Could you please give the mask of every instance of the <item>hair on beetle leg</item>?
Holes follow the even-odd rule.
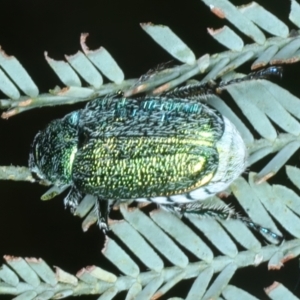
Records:
[[[94,209],[97,219],[97,225],[102,232],[106,235],[106,234],[109,229],[107,222],[109,211],[109,202],[101,199],[97,198],[95,202]]]
[[[199,202],[188,203],[180,205],[172,206],[163,206],[161,207],[175,213],[178,217],[193,215],[201,218],[208,217],[219,220],[226,221],[231,219],[235,220],[239,220],[251,229],[255,230],[263,236],[268,236],[278,244],[284,241],[284,237],[274,232],[270,229],[262,226],[254,222],[249,218],[243,216],[234,209],[231,205],[219,203],[215,203],[209,204],[206,200],[205,203],[198,201]]]
[[[64,199],[64,204],[65,208],[70,208],[71,213],[74,214],[76,209],[83,198],[83,194],[73,185],[70,189],[68,194]]]

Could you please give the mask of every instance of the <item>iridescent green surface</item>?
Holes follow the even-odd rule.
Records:
[[[52,121],[45,129],[37,134],[34,140],[30,154],[29,165],[32,171],[36,173],[41,178],[55,185],[70,184],[72,183],[72,171],[73,159],[74,159],[78,144],[78,131],[77,126],[79,114],[77,111],[68,115],[61,119]]]
[[[215,145],[223,133],[223,120],[219,113],[208,107],[193,101],[189,101],[181,99],[153,98],[140,99],[108,98],[95,100],[84,109],[80,116],[81,137],[80,148],[75,156],[72,173],[73,181],[79,190],[98,196],[104,199],[132,199],[140,197],[167,196],[181,193],[192,190],[205,184],[211,179],[218,166],[218,154]]]
[[[104,199],[124,200],[144,197],[165,196],[175,195],[193,190],[208,183],[215,173],[219,162],[219,155],[216,148],[216,142],[221,138],[224,128],[223,116],[211,108],[196,101],[184,99],[154,97],[131,99],[116,96],[93,100],[83,110],[72,113],[59,120],[52,121],[46,129],[37,135],[34,142],[30,160],[30,167],[39,177],[56,185],[74,185],[80,194],[91,194]]]

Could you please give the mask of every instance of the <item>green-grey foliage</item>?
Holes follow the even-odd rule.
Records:
[[[127,291],[126,299],[156,299],[171,289],[181,280],[193,278],[193,283],[185,299],[217,299],[221,297],[228,299],[258,299],[237,287],[230,285],[230,279],[238,268],[256,265],[268,261],[269,268],[280,268],[284,261],[298,256],[300,251],[300,199],[297,193],[300,186],[300,169],[285,164],[300,147],[300,100],[284,89],[266,80],[253,80],[224,86],[253,127],[247,125],[217,96],[208,98],[208,103],[216,108],[233,122],[242,134],[249,152],[249,166],[274,152],[273,156],[257,175],[250,172],[247,181],[242,176],[232,184],[231,190],[252,220],[281,234],[274,222],[275,219],[293,238],[278,245],[273,244],[263,245],[244,224],[237,220],[220,221],[188,216],[190,226],[177,217],[162,210],[156,210],[147,215],[138,208],[128,208],[127,204],[119,207],[124,220],[120,221],[110,220],[110,228],[129,249],[125,249],[108,236],[102,253],[120,270],[122,275],[118,276],[101,269],[101,265],[84,268],[74,276],[56,267],[56,273],[41,259],[25,259],[5,256],[6,263],[0,270],[0,294],[22,295],[21,299],[32,299],[37,296],[41,299],[60,298],[72,295],[101,294],[100,299],[111,299],[121,291]],[[244,45],[243,40],[234,29],[227,26],[208,33],[230,50],[196,58],[193,52],[165,25],[142,24],[142,28],[160,45],[182,64],[156,73],[145,81],[134,79],[124,79],[124,73],[105,48],[92,51],[85,45],[86,35],[81,36],[81,46],[83,51],[67,58],[67,62],[55,61],[44,54],[48,63],[67,87],[63,89],[55,88],[49,93],[41,94],[32,79],[17,60],[0,53],[0,90],[9,97],[0,101],[0,107],[7,110],[1,117],[6,118],[36,107],[73,103],[92,99],[122,89],[127,97],[142,92],[156,94],[168,90],[200,74],[204,74],[203,83],[216,78],[230,79],[242,76],[234,70],[246,62],[253,61],[252,70],[270,64],[294,63],[300,59],[300,38],[297,30],[291,35],[288,27],[260,5],[254,2],[238,9],[226,0],[202,0],[216,14],[225,18],[253,40],[253,44]],[[92,209],[95,199],[87,195],[74,213],[84,219],[82,226],[85,231],[97,219]],[[19,169],[15,167],[0,167],[0,179],[8,179],[34,181],[27,169]],[[295,186],[295,191],[283,185],[271,185],[265,181],[285,165],[287,176]],[[288,289],[278,283],[266,291],[271,299],[296,299]],[[292,0],[290,18],[296,27],[300,27],[300,5]],[[198,231],[203,233],[220,254],[215,257],[211,248],[199,236]],[[147,271],[142,271],[132,254],[139,258]],[[51,189],[43,196],[46,200],[48,194],[59,194],[60,190]],[[112,83],[102,85],[102,75],[107,77]],[[190,262],[188,252],[192,252],[198,261]],[[274,36],[267,39],[261,29]],[[162,256],[169,261],[170,266],[165,266]],[[89,83],[88,87],[81,86],[83,81]],[[210,200],[218,204],[220,200],[215,198]],[[254,138],[254,129],[260,138]],[[280,128],[279,133],[273,124]],[[216,272],[218,277],[211,278]],[[23,91],[22,96],[17,88]]]

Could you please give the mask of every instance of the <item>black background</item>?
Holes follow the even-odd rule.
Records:
[[[173,1],[169,0],[135,1],[124,1],[68,0],[52,1],[17,0],[7,1],[2,0],[0,10],[0,44],[7,54],[16,56],[35,82],[41,92],[45,92],[57,85],[63,86],[44,59],[43,51],[47,51],[50,57],[59,60],[64,58],[64,54],[70,55],[76,53],[80,48],[79,39],[82,32],[90,33],[87,43],[91,50],[103,46],[111,53],[125,73],[126,78],[136,78],[158,64],[171,60],[170,56],[162,49],[140,28],[139,23],[148,22],[167,25],[193,50],[197,57],[207,53],[219,52],[226,50],[207,35],[207,27],[218,28],[228,23],[211,14],[209,8],[198,0]],[[96,265],[118,272],[102,257],[103,235],[94,225],[86,234],[81,231],[81,220],[72,216],[63,206],[62,195],[49,202],[43,202],[38,199],[48,189],[39,185],[21,182],[0,181],[0,256],[9,255],[28,257],[41,257],[51,266],[55,265],[73,274],[86,265]],[[67,113],[83,105],[36,109],[16,116],[8,120],[0,119],[0,165],[27,166],[30,145],[35,134],[52,120],[63,116]],[[267,299],[263,292],[263,288],[268,286],[275,280],[282,282],[292,290],[295,286],[300,275],[296,259],[293,263],[289,263],[280,271],[267,273],[267,266],[263,265],[254,273],[244,270],[239,270],[231,283],[244,288],[261,299]],[[295,27],[287,20],[290,2],[286,0],[261,1],[264,6],[278,16],[292,28]],[[300,94],[295,73],[298,66],[288,69],[282,83],[296,94]],[[189,282],[183,282],[174,294],[169,295],[185,297]],[[234,1],[235,4],[244,4],[248,1]],[[300,295],[300,287],[296,287],[295,294]],[[245,66],[242,71],[249,72],[249,66]],[[251,42],[248,38],[244,37],[245,42]],[[0,259],[0,265],[5,261]]]

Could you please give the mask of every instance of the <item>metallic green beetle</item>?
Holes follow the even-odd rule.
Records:
[[[42,131],[37,134],[33,143],[28,166],[41,179],[57,186],[70,186],[71,190],[65,200],[65,205],[75,209],[85,194],[95,195],[100,203],[108,205],[117,201],[126,201],[130,200],[155,202],[165,206],[185,204],[205,199],[225,189],[245,170],[247,157],[246,147],[240,134],[232,123],[217,111],[200,101],[206,95],[215,92],[211,87],[196,85],[176,89],[159,97],[147,96],[136,98],[126,98],[121,94],[96,99],[87,104],[84,109],[68,114],[63,118],[52,122]],[[244,80],[268,76],[277,70],[272,69],[263,73],[248,74]],[[98,215],[100,227],[105,228],[105,212]]]

